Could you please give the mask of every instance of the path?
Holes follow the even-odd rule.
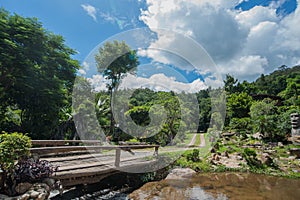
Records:
[[[206,146],[204,134],[200,134],[200,142],[201,140],[199,147],[205,147]]]
[[[196,140],[197,134],[194,134],[192,140],[191,141],[188,145],[189,147],[194,145]]]

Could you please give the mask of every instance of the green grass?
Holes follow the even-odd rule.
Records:
[[[184,143],[188,145],[191,141],[193,137],[194,134],[193,133],[190,133],[186,134],[186,139],[185,137]]]
[[[200,134],[197,134],[196,139],[194,145],[194,146],[198,147],[200,144],[201,143],[200,138]]]

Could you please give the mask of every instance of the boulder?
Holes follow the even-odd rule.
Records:
[[[23,194],[20,198],[20,200],[28,200],[30,198],[30,194],[27,193]]]
[[[43,181],[43,183],[47,184],[51,189],[54,189],[55,187],[55,183],[56,183],[54,179],[49,178],[45,178]]]
[[[167,179],[179,179],[177,180],[191,178],[192,176],[196,174],[197,173],[193,170],[189,168],[176,168],[174,169],[170,172],[166,178]]]
[[[28,191],[32,186],[32,184],[27,182],[23,182],[25,183],[19,183],[16,187],[15,189],[18,194],[22,194]]]
[[[31,191],[30,194],[30,198],[36,199],[40,194],[39,192],[35,191]]]

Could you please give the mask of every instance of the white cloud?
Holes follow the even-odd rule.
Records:
[[[166,0],[162,1],[152,0],[146,0],[149,9],[142,11],[140,18],[152,31],[156,32],[158,37],[156,41],[151,44],[150,48],[158,48],[162,49],[171,47],[179,49],[186,54],[197,54],[189,45],[184,45],[178,35],[173,36],[162,34],[156,28],[168,29],[191,37],[205,48],[209,54],[216,63],[220,72],[224,74],[231,73],[238,78],[252,80],[262,73],[268,73],[272,71],[283,64],[290,66],[297,65],[300,61],[300,30],[299,26],[300,18],[300,7],[298,6],[296,11],[286,16],[276,15],[276,10],[283,1],[269,6],[257,6],[247,11],[235,10],[234,7],[241,1],[237,0]],[[167,55],[162,52],[148,51],[146,54],[155,60],[165,63],[173,63],[174,57]],[[300,4],[300,0],[298,0],[298,5]]]
[[[106,85],[108,82],[102,75],[96,74],[98,75],[93,75],[92,78],[89,78],[87,79],[90,84],[91,84],[92,88],[96,91],[105,91],[107,90]]]
[[[83,69],[79,69],[78,72],[82,75],[86,75],[86,71]]]
[[[84,61],[82,64],[84,70],[89,70],[90,68],[90,64],[89,66],[88,62]]]
[[[175,77],[168,77],[163,74],[155,74],[148,78],[138,77],[137,77],[133,75],[129,75],[123,79],[121,84],[119,88],[122,89],[127,88],[131,88],[135,89],[140,88],[148,88],[152,89],[156,91],[173,91],[177,93],[179,93],[183,91],[185,92],[192,93],[198,92],[200,90],[207,88],[206,84],[202,81],[199,79],[194,80],[192,83],[185,83],[177,81],[176,81]]]
[[[93,18],[93,20],[97,22],[97,16],[96,18],[97,13],[97,9],[93,6],[88,4],[82,4],[81,6],[87,13],[87,14]]]
[[[195,93],[199,91],[200,90],[205,89],[208,87],[207,86],[204,82],[199,79],[197,79],[190,83],[185,83],[177,81],[175,77],[168,77],[161,73],[153,75],[152,76],[148,78],[134,76],[136,75],[129,74],[124,78],[123,78],[121,83],[118,89],[130,89],[147,88],[151,89],[155,91],[173,91],[177,93],[179,93],[183,91],[189,93]],[[90,83],[95,91],[105,91],[107,90],[106,85],[108,82],[103,76],[98,74],[99,75],[93,75],[92,78],[88,78],[89,83]]]
[[[265,21],[271,21],[275,22],[279,20],[279,19],[276,15],[276,9],[275,9],[268,7],[259,6],[255,6],[255,7],[247,11],[241,12],[236,15],[235,16],[236,20],[242,25],[250,29],[250,28],[259,24],[260,22]]]
[[[237,74],[242,78],[252,77],[258,74],[260,74],[264,73],[264,67],[268,65],[268,62],[266,58],[258,55],[250,55],[246,56],[238,57],[237,59],[233,59],[225,65],[219,69],[223,70],[222,71],[222,74]]]

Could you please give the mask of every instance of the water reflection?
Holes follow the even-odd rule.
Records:
[[[182,200],[224,200],[228,199],[233,200],[239,200],[243,199],[250,200],[263,200],[267,199],[274,200],[280,199],[285,200],[298,200],[300,196],[300,180],[290,179],[277,177],[273,177],[262,175],[242,173],[213,173],[211,174],[202,174],[189,179],[175,180],[164,180],[157,182],[148,183],[128,196],[131,199],[138,200],[142,199],[149,200],[177,199]]]
[[[205,190],[200,187],[196,186],[197,187],[189,188],[187,189],[185,193],[185,199],[196,200],[202,199],[205,200],[227,200],[228,198],[223,194],[218,194],[216,198],[209,194],[205,192]]]

